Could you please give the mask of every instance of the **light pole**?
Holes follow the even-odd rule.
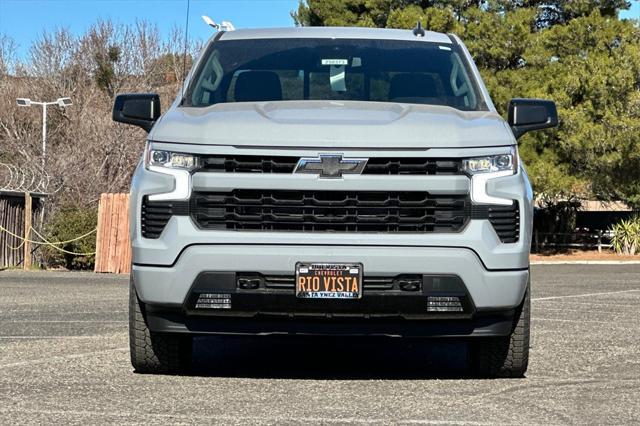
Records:
[[[16,101],[18,106],[27,107],[34,105],[38,105],[42,106],[42,158],[41,162],[42,172],[42,182],[44,182],[45,175],[46,155],[47,125],[47,105],[57,105],[63,108],[73,105],[70,97],[62,97],[52,102],[43,102],[33,101],[28,98],[18,98]],[[28,240],[30,236],[31,212],[31,197],[30,193],[25,193],[25,239]],[[25,269],[29,268],[31,261],[31,253],[30,244],[25,240],[25,258],[24,265]],[[42,203],[40,211],[40,228],[42,228],[44,219],[44,206]],[[45,186],[41,190],[46,191]]]
[[[47,128],[47,105],[57,105],[64,108],[72,105],[71,98],[67,97],[60,97],[56,101],[48,102],[43,102],[33,101],[27,98],[20,98],[16,99],[18,107],[19,106],[27,107],[33,105],[38,105],[42,106],[42,160],[41,164],[42,168],[42,173],[45,174],[46,156],[46,150]]]

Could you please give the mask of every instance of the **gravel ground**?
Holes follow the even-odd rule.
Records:
[[[527,379],[474,380],[466,377],[466,345],[461,342],[434,341],[404,342],[394,339],[266,338],[198,338],[195,343],[196,372],[189,377],[135,375],[129,363],[127,328],[127,277],[84,273],[44,273],[0,272],[0,424],[174,423],[265,424],[331,423],[562,424],[569,423],[628,424],[640,421],[640,265],[543,265],[533,267],[533,330],[531,360]]]

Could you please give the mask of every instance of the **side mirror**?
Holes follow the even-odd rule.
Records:
[[[114,121],[138,126],[149,132],[161,114],[160,99],[158,94],[121,94],[115,98],[112,117]]]
[[[525,133],[531,131],[554,127],[558,126],[558,118],[556,106],[553,101],[537,99],[527,99],[518,98],[510,100],[508,108],[508,122],[516,139],[517,139]]]

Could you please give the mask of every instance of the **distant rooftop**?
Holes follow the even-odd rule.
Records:
[[[623,202],[619,201],[609,201],[587,200],[580,200],[580,206],[577,211],[591,212],[610,211],[632,211],[633,209]],[[536,199],[534,203],[535,207],[540,208],[544,208],[544,203],[540,199]]]
[[[353,27],[290,27],[286,28],[274,28],[240,29],[224,33],[220,40],[260,39],[277,38],[325,38],[348,39],[372,39],[416,41],[431,42],[447,44],[452,44],[451,40],[446,34],[429,31],[425,31],[424,37],[418,37],[414,35],[412,29],[388,29]]]

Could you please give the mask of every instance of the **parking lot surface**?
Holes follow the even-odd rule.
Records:
[[[467,377],[465,343],[441,341],[406,342],[394,339],[266,338],[198,338],[195,343],[194,372],[188,376],[154,376],[134,374],[129,363],[127,328],[128,276],[46,272],[40,273],[0,271],[0,424],[191,423],[250,424],[348,423],[543,424],[586,423],[628,424],[640,422],[640,265],[533,265],[532,344],[529,371],[525,379],[476,380]]]

